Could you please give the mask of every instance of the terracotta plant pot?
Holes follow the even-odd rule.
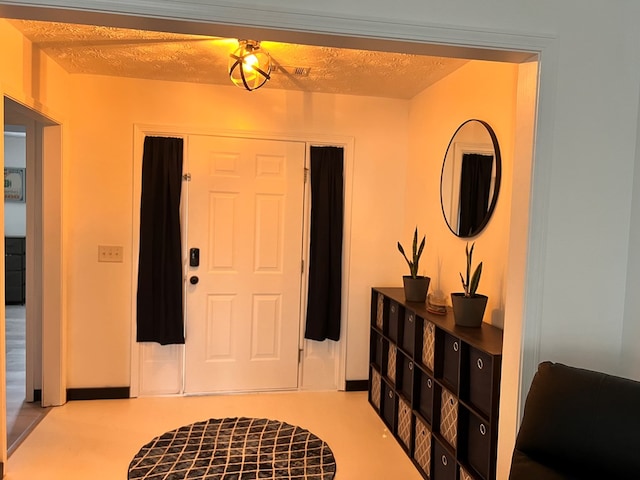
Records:
[[[467,327],[481,327],[488,297],[484,295],[477,294],[471,297],[465,297],[463,293],[452,293],[451,295],[455,324],[457,325]]]
[[[408,302],[425,302],[430,281],[430,277],[419,276],[415,278],[408,276],[403,276],[405,297]]]

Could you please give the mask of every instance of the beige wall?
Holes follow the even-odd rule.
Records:
[[[0,43],[2,50],[0,57],[0,97],[9,97],[51,118],[60,120],[64,117],[67,91],[66,82],[68,76],[59,66],[37,51],[33,50],[31,44],[26,40],[4,20],[0,19]],[[4,416],[6,397],[0,394],[0,461],[6,461],[6,423],[1,420]],[[49,211],[54,212],[58,223],[62,222],[61,213],[58,208],[59,194],[50,201],[51,207]],[[61,385],[52,381],[45,395],[44,402],[49,400],[48,392],[54,393]],[[4,392],[5,369],[2,367],[0,375],[0,392]],[[5,316],[3,308],[0,313],[0,332],[5,330]],[[4,359],[4,335],[0,341],[0,358]],[[51,265],[41,266],[45,277],[51,270]],[[52,264],[61,265],[59,252],[55,252],[57,257],[53,259]],[[0,295],[4,295],[4,275],[0,284]],[[54,171],[61,164],[53,162],[51,167]],[[56,278],[56,284],[60,284],[60,274]],[[51,316],[55,316],[58,322],[57,312],[51,312]],[[1,145],[0,150],[4,158],[4,149]],[[5,122],[4,112],[0,117]],[[56,328],[61,326],[56,322]],[[4,135],[1,143],[4,144]],[[38,366],[35,371],[40,371]],[[39,380],[36,385],[41,385]]]
[[[38,54],[33,80],[21,77],[28,68],[23,62],[32,55],[28,52],[10,58],[3,77],[29,97],[29,92],[42,95],[44,108],[68,109],[64,130],[67,148],[65,164],[65,193],[67,280],[67,314],[69,341],[68,387],[129,385],[130,369],[130,336],[133,284],[132,218],[133,200],[133,124],[220,131],[239,131],[294,135],[306,140],[334,136],[354,138],[353,193],[349,282],[346,379],[366,379],[368,371],[369,288],[374,285],[398,285],[406,267],[395,248],[396,241],[409,239],[415,223],[428,234],[427,248],[422,268],[432,279],[432,287],[448,293],[459,289],[458,271],[463,255],[464,241],[454,238],[441,218],[439,192],[441,160],[450,137],[458,124],[469,118],[481,118],[494,125],[503,153],[503,182],[496,212],[486,231],[478,239],[475,255],[486,263],[480,290],[489,295],[493,322],[501,325],[504,294],[505,255],[509,212],[510,164],[513,112],[513,98],[515,90],[515,69],[512,65],[471,62],[409,102],[338,95],[316,95],[265,89],[250,94],[234,87],[219,87],[96,76],[58,75],[59,68]],[[97,245],[124,245],[125,261],[121,264],[97,263]],[[22,41],[11,27],[1,29],[16,44]],[[67,84],[71,93],[68,103],[63,102]]]
[[[464,244],[451,235],[441,218],[438,184],[442,157],[450,136],[460,122],[468,118],[482,118],[493,125],[501,143],[504,165],[502,193],[494,218],[478,241],[477,256],[486,262],[481,291],[491,296],[490,310],[501,311],[503,299],[504,257],[497,253],[506,246],[505,223],[508,216],[509,161],[512,107],[505,110],[502,103],[513,91],[514,66],[473,62],[424,92],[411,102],[337,95],[316,95],[265,89],[250,94],[234,87],[220,87],[95,76],[67,75],[37,53],[33,78],[23,78],[31,52],[4,58],[8,68],[3,69],[3,81],[28,98],[32,92],[42,96],[45,110],[65,110],[65,192],[68,348],[68,387],[117,386],[130,384],[130,337],[133,286],[132,215],[133,203],[133,124],[143,124],[213,131],[240,131],[293,135],[307,140],[334,136],[354,138],[353,193],[349,282],[346,379],[363,379],[368,373],[369,288],[374,285],[400,285],[399,278],[406,268],[395,248],[396,241],[409,238],[416,222],[429,235],[423,269],[445,293],[458,289],[457,274]],[[121,264],[97,263],[97,245],[124,245],[125,261]],[[17,45],[23,43],[14,30],[5,25],[1,32]],[[452,94],[458,99],[455,104],[442,100]],[[69,101],[64,102],[67,86],[71,87]],[[469,88],[469,77],[474,77],[474,88]],[[467,91],[468,98],[460,98],[460,91]]]
[[[519,415],[517,395],[519,391],[522,324],[522,292],[520,288],[522,277],[515,274],[522,265],[508,265],[510,251],[521,252],[527,247],[520,227],[511,232],[511,218],[527,219],[528,202],[519,201],[519,211],[512,212],[513,186],[515,161],[523,162],[517,170],[527,189],[530,181],[530,151],[520,152],[523,157],[516,161],[514,151],[514,143],[518,93],[518,66],[511,64],[472,61],[413,99],[411,106],[411,136],[407,186],[405,236],[409,235],[416,223],[428,234],[424,272],[432,278],[432,290],[441,290],[450,302],[449,293],[462,291],[458,273],[465,268],[464,246],[467,240],[454,237],[443,219],[440,204],[440,177],[443,159],[451,137],[459,125],[467,119],[473,118],[487,121],[495,131],[500,146],[502,161],[502,181],[495,211],[485,229],[477,236],[468,240],[475,242],[474,262],[483,261],[483,272],[479,291],[489,296],[485,320],[505,330],[502,368],[499,469],[504,476],[508,471]],[[529,117],[520,119],[521,129],[532,124],[535,114],[533,109],[520,113]],[[526,95],[535,95],[535,84],[519,86]],[[510,312],[505,313],[509,285],[510,289],[509,305]],[[516,245],[510,245],[510,241],[523,242]]]
[[[465,243],[475,242],[474,265],[483,260],[483,271],[478,292],[489,296],[485,320],[500,327],[504,326],[505,282],[509,234],[515,105],[517,80],[517,66],[513,64],[471,61],[420,94],[412,100],[410,114],[410,149],[406,198],[406,219],[403,232],[404,243],[408,243],[416,225],[428,235],[421,270],[432,279],[430,291],[441,291],[450,303],[450,293],[462,291],[459,274],[465,267]],[[460,239],[452,234],[443,218],[440,199],[440,178],[443,159],[450,140],[458,126],[468,119],[484,120],[492,126],[498,139],[502,158],[502,181],[496,208],[486,228],[478,236],[468,239]]]
[[[224,87],[94,76],[74,75],[71,79],[73,97],[70,103],[69,133],[70,137],[68,197],[69,215],[69,259],[68,292],[69,348],[68,387],[129,385],[129,352],[132,300],[132,235],[137,234],[132,230],[133,126],[139,124],[213,131],[242,131],[297,136],[302,139],[353,137],[355,146],[354,159],[350,280],[348,304],[347,379],[367,378],[368,357],[369,289],[373,284],[388,283],[394,257],[381,255],[395,239],[403,224],[403,197],[400,185],[404,185],[407,151],[408,102],[404,101],[337,95],[319,95],[264,89],[250,93],[232,86]],[[125,261],[121,264],[97,263],[97,248],[99,244],[124,246]]]
[[[264,89],[250,94],[234,87],[220,87],[87,76],[70,76],[39,52],[32,52],[30,44],[4,20],[0,20],[1,43],[9,47],[0,59],[3,93],[61,122],[64,135],[64,182],[66,316],[68,339],[67,388],[129,385],[130,372],[130,343],[132,296],[132,257],[133,127],[135,123],[208,129],[214,132],[237,130],[280,135],[292,135],[315,140],[333,137],[351,137],[354,141],[353,177],[350,186],[353,192],[349,281],[346,379],[364,379],[368,373],[369,288],[373,285],[395,284],[395,258],[381,256],[379,252],[394,244],[403,224],[403,198],[397,185],[404,185],[407,153],[408,102],[338,95],[315,95]],[[124,245],[125,261],[121,264],[97,263],[97,244]]]
[[[62,68],[48,57],[36,49],[32,48],[31,43],[26,39],[4,19],[0,19],[0,43],[2,47],[2,55],[0,55],[0,84],[3,94],[12,98],[19,102],[37,110],[44,115],[59,121],[64,119],[68,103],[68,85],[67,80],[69,76]]]

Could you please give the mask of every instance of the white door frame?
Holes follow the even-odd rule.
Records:
[[[7,93],[3,97],[8,104],[9,120],[21,122],[27,125],[27,167],[31,172],[27,177],[27,276],[26,280],[27,310],[27,377],[28,399],[32,399],[34,386],[39,383],[35,376],[41,376],[42,406],[63,405],[66,401],[66,329],[63,308],[64,299],[62,191],[62,128],[58,123],[29,105],[15,100]],[[42,350],[36,351],[40,342]]]
[[[183,394],[184,390],[184,352],[182,345],[162,346],[166,368],[162,374],[166,377],[164,388],[159,388],[151,391],[141,388],[143,362],[145,361],[143,347],[136,341],[137,295],[140,219],[140,206],[142,174],[142,162],[145,136],[161,136],[185,138],[190,132],[180,127],[166,127],[136,124],[134,127],[132,173],[133,182],[132,195],[132,212],[131,271],[132,275],[131,284],[131,332],[130,339],[131,343],[130,378],[130,397],[138,397],[142,391],[146,395],[156,394],[161,395],[170,395]],[[182,195],[181,204],[181,213],[183,214],[187,211],[183,200],[186,196]],[[183,220],[181,225],[183,246],[186,233]],[[184,270],[184,250],[183,252],[183,268]],[[183,269],[183,278],[185,273]],[[184,148],[186,152],[186,144]]]
[[[141,373],[142,362],[140,345],[136,340],[136,305],[137,273],[139,241],[141,178],[143,145],[145,136],[168,136],[186,138],[191,134],[302,142],[307,144],[307,154],[310,145],[330,145],[344,147],[345,204],[344,219],[342,309],[341,339],[338,343],[339,352],[335,375],[338,389],[344,391],[346,383],[346,343],[351,233],[351,217],[354,147],[354,137],[325,136],[314,134],[305,135],[301,134],[293,135],[246,131],[223,131],[206,128],[136,124],[134,128],[133,188],[132,237],[131,348],[131,374],[130,397],[138,397],[141,393]],[[184,364],[183,349],[176,349],[170,355],[169,362],[182,362],[178,368],[169,367],[168,371],[174,372],[179,369],[181,375],[180,380],[172,379],[177,388],[169,388],[165,391],[158,391],[159,394],[183,394]],[[307,279],[304,275],[301,302],[300,329],[304,329],[304,315],[306,304],[306,289]],[[308,223],[305,217],[305,227],[304,242],[308,245]],[[306,256],[309,248],[304,247],[305,264],[309,265]],[[305,199],[308,198],[308,182],[305,182]],[[303,349],[305,345],[301,334],[299,348]],[[304,371],[304,361],[299,367],[299,376]]]
[[[0,94],[3,104],[0,120],[3,126],[6,121],[27,123],[27,135],[31,134],[32,139],[28,139],[27,168],[33,169],[28,177],[27,192],[29,199],[27,203],[27,276],[26,293],[28,297],[27,324],[27,342],[30,342],[27,361],[27,380],[28,396],[33,396],[33,389],[37,382],[35,376],[40,374],[42,382],[42,406],[63,405],[66,401],[66,326],[64,316],[64,287],[62,196],[62,130],[60,125],[42,113],[29,101],[18,102],[19,95],[11,95],[0,86]],[[6,421],[0,421],[0,464],[7,461]],[[6,418],[6,397],[5,370],[0,371],[0,415]],[[3,308],[0,317],[0,355],[5,356],[5,314]],[[41,351],[35,352],[34,338],[41,328]],[[0,286],[0,299],[4,305],[4,274]],[[5,103],[8,99],[9,115],[5,116]],[[4,203],[0,218],[4,226]],[[41,363],[41,369],[35,368],[34,363]],[[0,154],[4,165],[4,148]],[[4,146],[4,137],[0,142],[0,147]],[[0,247],[4,252],[4,241]]]
[[[351,246],[351,227],[354,148],[354,139],[350,137],[333,142],[326,139],[317,142],[307,141],[305,168],[310,169],[310,146],[334,146],[343,148],[344,156],[343,160],[344,190],[344,214],[342,278],[340,341],[326,345],[330,349],[337,348],[338,360],[335,365],[335,372],[334,376],[336,390],[346,390],[346,368],[349,291],[350,258]],[[301,318],[299,348],[301,352],[301,367],[299,371],[299,389],[308,389],[313,390],[316,386],[307,384],[306,380],[312,359],[308,356],[313,356],[320,343],[326,344],[332,340],[318,342],[304,338],[308,292],[308,276],[310,244],[311,183],[309,174],[304,186],[304,211],[303,260],[305,267],[305,274],[302,279],[301,306],[300,320]]]
[[[32,116],[26,114],[24,107],[15,104],[15,102],[5,100],[5,116],[4,125],[19,125],[25,128],[26,161],[25,165],[27,173],[25,185],[27,194],[26,203],[26,229],[25,233],[26,241],[25,249],[26,257],[26,292],[25,317],[26,343],[25,350],[26,396],[25,401],[34,402],[34,389],[42,389],[42,327],[41,276],[36,267],[42,264],[41,238],[36,238],[41,232],[42,183],[40,174],[35,172],[41,172],[41,155],[42,134],[41,127]]]

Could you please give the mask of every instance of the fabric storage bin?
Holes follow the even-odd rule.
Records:
[[[383,419],[389,428],[393,432],[394,430],[395,413],[396,407],[396,398],[395,394],[393,390],[386,382],[382,382],[383,384],[383,394],[381,398]]]
[[[431,432],[427,425],[423,421],[416,417],[415,428],[415,434],[413,458],[418,464],[422,470],[427,476],[431,476]]]
[[[466,452],[466,463],[472,467],[484,478],[488,478],[491,458],[491,433],[489,423],[468,411],[468,416],[465,420],[466,427],[465,429],[466,445],[464,449]]]
[[[460,339],[451,335],[446,333],[442,335],[443,343],[443,355],[442,378],[450,387],[454,393],[457,393],[458,387],[458,380],[460,357]]]
[[[371,385],[370,400],[372,404],[373,404],[377,411],[380,411],[381,387],[381,377],[379,373],[373,368],[371,370]]]
[[[388,351],[387,366],[387,370],[386,374],[388,379],[393,383],[396,384],[396,376],[397,350],[395,345],[390,345]]]
[[[371,361],[379,371],[383,371],[385,355],[384,351],[385,349],[385,341],[382,336],[372,331],[370,341],[371,355],[370,353]]]
[[[425,320],[423,328],[423,336],[422,359],[422,363],[433,372],[434,370],[434,362],[435,340],[435,327],[432,323]]]
[[[493,368],[491,356],[472,347],[469,350],[468,377],[468,402],[489,418],[491,414],[492,396],[493,384],[492,380],[493,376]]]
[[[404,446],[408,451],[410,449],[411,433],[411,418],[412,414],[410,406],[406,401],[399,397],[398,402],[398,418],[396,431],[398,437],[404,445]]]
[[[457,468],[456,462],[454,456],[442,445],[436,440],[435,442],[432,462],[433,466],[433,480],[456,480]]]
[[[460,480],[475,480],[473,476],[467,472],[464,468],[460,467]]]
[[[376,327],[381,331],[383,331],[384,319],[384,295],[378,292],[377,297],[376,319],[375,323]]]
[[[398,339],[398,333],[399,315],[400,307],[397,302],[393,301],[389,301],[389,322],[387,327],[387,333],[388,337],[396,343]]]
[[[434,381],[429,375],[420,369],[416,369],[414,372],[414,377],[419,386],[416,390],[418,397],[416,401],[418,411],[431,425],[433,421],[434,387]]]
[[[412,357],[414,353],[415,325],[416,325],[416,317],[414,312],[410,310],[406,310],[404,317],[402,333],[402,349],[406,352]]]
[[[401,377],[397,383],[397,387],[405,398],[410,402],[412,401],[413,385],[413,375],[414,365],[413,361],[402,353],[397,353],[398,373]]]
[[[458,400],[452,393],[445,389],[442,389],[441,398],[440,434],[448,442],[451,447],[456,448],[457,436],[458,414]]]

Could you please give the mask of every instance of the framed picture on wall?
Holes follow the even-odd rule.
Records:
[[[4,197],[5,201],[21,202],[25,202],[25,174],[26,170],[23,168],[4,168]]]

